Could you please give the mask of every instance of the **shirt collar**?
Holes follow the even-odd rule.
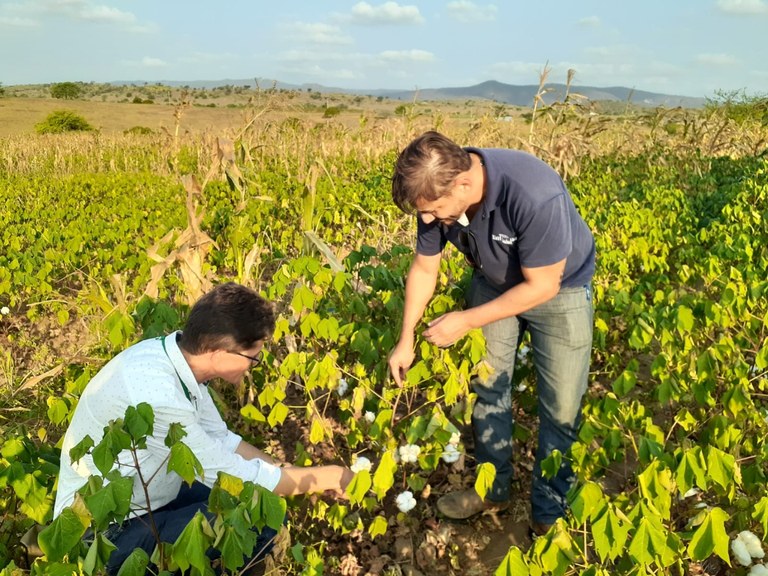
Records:
[[[181,335],[181,331],[177,331],[167,335],[164,339],[166,352],[178,376],[189,389],[193,395],[199,385],[196,380],[192,371],[182,353],[178,344],[178,339]]]
[[[504,201],[504,197],[501,193],[502,186],[492,186],[491,184],[497,179],[496,170],[494,163],[485,153],[487,150],[471,147],[465,147],[464,150],[477,155],[481,158],[485,171],[485,192],[480,211],[481,216],[485,217],[491,212],[502,205]]]

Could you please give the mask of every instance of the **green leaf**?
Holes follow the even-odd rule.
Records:
[[[104,530],[110,523],[123,520],[130,510],[130,505],[133,489],[133,479],[129,477],[121,477],[117,471],[111,471],[110,482],[94,492],[84,494],[83,498],[98,530]]]
[[[230,512],[216,541],[216,548],[221,552],[222,562],[225,568],[229,570],[234,570],[244,564],[245,559],[252,556],[257,537],[246,518],[245,509],[242,505]]]
[[[562,461],[563,457],[561,452],[555,448],[541,463],[541,468],[542,476],[547,479],[552,479],[556,477],[562,465]]]
[[[116,576],[144,576],[149,562],[149,555],[141,548],[135,548],[128,556],[121,566]]]
[[[279,530],[282,527],[287,509],[287,504],[285,499],[260,486],[254,485],[258,495],[258,499],[261,518],[267,526],[275,530]],[[259,521],[254,524],[261,529],[262,525]]]
[[[764,496],[755,504],[754,509],[751,516],[761,524],[763,534],[768,534],[768,497]]]
[[[516,546],[512,546],[502,562],[495,571],[494,576],[529,576],[529,572],[528,565],[521,551]]]
[[[492,486],[496,475],[496,470],[494,465],[490,463],[482,463],[477,467],[476,478],[474,487],[481,499],[484,499],[488,491]]]
[[[728,553],[729,537],[725,527],[725,523],[729,518],[728,514],[717,506],[708,511],[705,518],[694,533],[687,549],[692,560],[696,561],[700,561],[710,556],[713,552],[730,565],[729,551]]]
[[[81,458],[87,454],[90,449],[94,447],[94,442],[90,436],[86,435],[81,441],[72,448],[71,448],[69,453],[72,461],[74,463],[78,462]]]
[[[360,503],[367,494],[372,485],[372,480],[370,472],[367,470],[361,470],[360,472],[356,473],[346,490],[351,503]]]
[[[595,482],[589,481],[579,487],[571,499],[570,503],[570,507],[575,519],[579,525],[584,524],[593,513],[604,506],[605,500],[601,487]]]
[[[100,473],[104,476],[113,468],[116,458],[123,450],[131,448],[131,437],[122,429],[123,423],[122,419],[117,419],[110,422],[104,429],[104,435],[102,439],[94,448],[92,454],[93,461]]]
[[[326,438],[326,432],[325,427],[323,421],[320,417],[315,416],[312,419],[310,430],[310,444],[318,444]]]
[[[653,503],[654,507],[658,510],[664,520],[668,519],[670,514],[672,485],[671,472],[661,461],[653,461],[642,473],[638,475],[638,481],[642,494],[648,501]]]
[[[171,556],[176,565],[185,573],[192,566],[201,573],[206,574],[212,573],[209,560],[206,555],[206,551],[211,547],[214,539],[213,531],[204,515],[198,511],[182,532],[172,547]]]
[[[369,526],[367,530],[372,540],[378,536],[386,534],[388,527],[388,523],[385,517],[381,515],[377,515],[373,520]]]
[[[613,506],[606,503],[603,508],[602,512],[599,512],[592,524],[591,529],[596,551],[602,561],[609,560],[613,561],[625,551],[627,538],[630,527],[627,523],[623,522],[614,511]]]
[[[203,468],[200,462],[189,447],[185,443],[178,441],[171,446],[170,456],[167,467],[168,472],[174,471],[186,482],[191,486],[197,477],[203,478]]]
[[[152,435],[154,422],[154,413],[152,407],[147,403],[142,402],[135,407],[130,405],[126,410],[124,422],[125,428],[135,442],[144,437]]]
[[[180,423],[174,422],[169,427],[168,432],[164,440],[165,445],[170,448],[171,447],[185,437],[187,434],[184,428]]]
[[[760,370],[765,370],[768,366],[768,344],[761,347],[756,356],[755,361],[755,366]],[[768,318],[768,313],[765,317]]]
[[[266,418],[261,411],[257,408],[251,403],[248,403],[240,409],[241,415],[248,420],[258,423],[266,423]]]
[[[267,418],[268,424],[273,427],[277,426],[278,424],[282,424],[289,413],[289,409],[285,404],[281,402],[276,402]]]
[[[394,474],[397,469],[391,450],[387,450],[382,457],[373,476],[373,490],[379,500],[381,500],[394,484]]]
[[[724,452],[712,446],[710,446],[707,452],[708,476],[718,485],[727,490],[735,478],[736,461],[734,456]]]
[[[98,534],[89,548],[83,564],[83,569],[87,574],[91,574],[102,571],[106,565],[110,555],[117,547],[113,544],[102,534]]]
[[[693,448],[684,451],[681,459],[675,472],[675,478],[680,493],[684,494],[695,485],[702,489],[707,490],[706,461],[705,463],[703,452],[699,446],[694,446]]]
[[[678,333],[682,336],[691,332],[694,326],[694,318],[692,310],[690,308],[680,305],[677,310],[677,315],[676,326]]]
[[[639,564],[647,565],[656,562],[661,563],[662,556],[665,552],[666,548],[666,536],[663,528],[658,520],[644,516],[640,518],[638,526],[629,546],[628,550],[631,557]]]
[[[57,518],[48,526],[42,530],[38,536],[38,543],[48,560],[54,562],[60,562],[71,550],[75,546],[80,543],[88,525],[70,508],[64,508]]]

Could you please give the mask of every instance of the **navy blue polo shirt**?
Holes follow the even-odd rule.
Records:
[[[532,268],[550,265],[567,259],[561,287],[579,287],[589,283],[594,273],[595,263],[595,245],[593,236],[586,223],[579,214],[562,179],[554,169],[538,158],[523,151],[503,149],[482,149],[467,147],[466,150],[481,156],[485,169],[485,193],[480,208],[466,228],[457,223],[449,226],[436,221],[426,224],[418,217],[416,252],[425,255],[437,255],[449,241],[468,256],[474,248],[478,257],[478,270],[494,285],[502,289],[508,289],[524,281],[521,267]]]

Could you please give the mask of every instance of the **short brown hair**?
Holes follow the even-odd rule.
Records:
[[[267,339],[275,330],[275,316],[272,305],[252,289],[235,283],[229,282],[215,287],[196,302],[191,310],[180,339],[180,348],[193,354],[198,354],[211,351],[236,349],[245,350],[253,348],[259,340]]]
[[[412,213],[418,201],[434,201],[450,193],[453,183],[459,174],[471,168],[471,159],[469,153],[445,136],[435,131],[429,131],[416,138],[401,152],[396,162],[392,182],[392,195],[394,203],[406,213]]]

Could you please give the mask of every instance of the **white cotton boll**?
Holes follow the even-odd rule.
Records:
[[[338,383],[336,390],[337,393],[340,397],[345,395],[348,389],[348,385],[347,381],[343,378],[341,378]]]
[[[701,492],[700,488],[693,486],[695,487],[690,488],[687,492],[682,495],[680,499],[686,499],[695,496]]]
[[[530,348],[526,345],[523,345],[518,349],[517,354],[518,359],[523,360],[528,356],[530,352]]]
[[[523,383],[519,383],[515,388],[516,391],[519,392],[523,392],[528,388],[527,384]]]
[[[737,538],[743,541],[747,550],[752,558],[763,558],[765,554],[760,540],[753,532],[746,530],[738,534]]]
[[[364,420],[369,423],[373,423],[376,419],[376,415],[371,411],[366,411],[364,415]]]
[[[753,565],[748,573],[748,576],[768,576],[768,567],[764,564],[757,564]]]
[[[8,315],[10,313],[10,309],[6,306],[2,306],[4,307],[0,308],[0,314],[4,315]]]
[[[404,463],[413,463],[417,462],[420,451],[420,447],[416,445],[406,445],[399,447],[399,452],[400,460]]]
[[[743,540],[736,538],[731,543],[731,549],[736,560],[743,566],[749,566],[752,562],[752,558],[747,549],[747,547]]]
[[[363,456],[358,456],[355,461],[350,467],[353,473],[357,473],[363,471],[370,471],[372,468],[372,463],[368,458]]]
[[[448,444],[457,445],[460,443],[461,438],[460,433],[456,432],[453,432],[451,436]]]
[[[452,463],[456,462],[459,458],[461,453],[458,450],[455,445],[451,444],[445,445],[445,447],[443,452],[441,456],[442,460],[447,463]]]
[[[417,503],[411,491],[404,491],[396,497],[396,504],[398,508],[401,512],[406,513],[413,509]]]

